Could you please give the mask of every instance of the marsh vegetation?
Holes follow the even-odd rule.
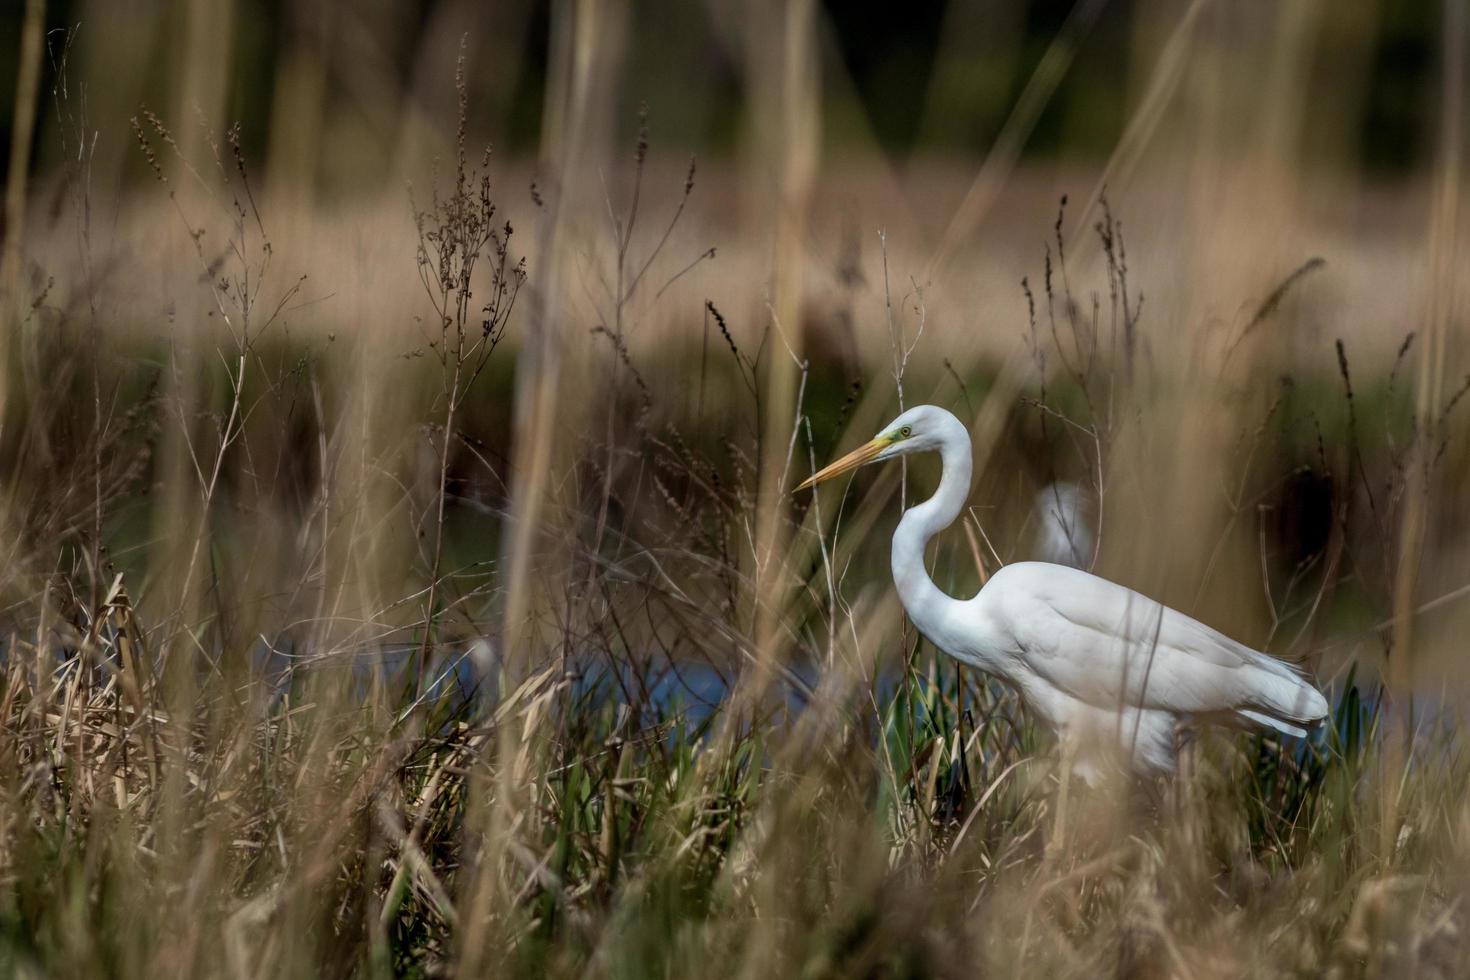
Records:
[[[38,161],[7,174],[27,222],[8,203],[0,444],[0,965],[13,975],[207,976],[1458,976],[1470,960],[1470,746],[1463,735],[1464,626],[1470,613],[1470,414],[1463,331],[1463,12],[1446,3],[1424,154],[1387,177],[1348,154],[1346,133],[1308,115],[1310,45],[1351,62],[1405,25],[1348,23],[1332,45],[1326,14],[1175,10],[1136,17],[1134,96],[1082,113],[1110,130],[1046,115],[1073,59],[1122,29],[1086,3],[1014,66],[1016,95],[974,158],[913,155],[900,168],[845,141],[854,103],[821,51],[830,15],[797,0],[710,14],[744,64],[742,152],[690,156],[660,130],[659,98],[624,106],[615,83],[660,30],[618,5],[566,4],[527,18],[547,43],[542,112],[455,28],[478,16],[449,4],[425,35],[394,138],[384,138],[369,71],[318,64],[319,24],[292,24],[266,126],[228,124],[210,3],[181,5],[180,96],[100,119],[98,24],[16,36],[37,45]],[[938,467],[923,459],[793,497],[791,487],[919,402],[944,405],[971,427],[978,464],[969,508],[930,555],[937,583],[968,596],[1003,564],[1052,550],[1310,670],[1329,692],[1333,715],[1309,740],[1218,732],[1190,742],[1179,779],[1099,794],[1067,780],[1052,745],[1010,690],[939,655],[904,620],[889,579],[887,542],[900,508],[932,490]],[[940,60],[915,140],[932,131],[966,58]],[[1224,68],[1262,66],[1234,45],[1282,27],[1255,94]],[[1029,135],[1065,144],[1068,125],[1104,158],[1023,156]],[[521,134],[538,117],[536,145],[489,152],[483,118]],[[340,188],[381,169],[392,186]],[[881,140],[905,127],[879,111]]]

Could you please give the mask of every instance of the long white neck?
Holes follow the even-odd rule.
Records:
[[[939,487],[931,498],[905,512],[893,536],[891,556],[891,568],[899,596],[908,615],[920,631],[934,640],[946,608],[957,601],[940,590],[931,579],[924,566],[924,550],[929,539],[952,523],[960,513],[969,494],[972,468],[969,433],[957,419],[952,426],[947,426],[940,437],[938,448],[942,458],[942,474]]]

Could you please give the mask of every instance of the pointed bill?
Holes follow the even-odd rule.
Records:
[[[796,488],[795,492],[805,489],[855,469],[872,461],[885,449],[891,445],[891,440],[882,437],[878,437],[836,461],[814,474]]]

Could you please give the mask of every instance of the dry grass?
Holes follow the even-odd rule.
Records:
[[[770,221],[733,219],[739,194],[759,194],[748,174],[661,158],[646,132],[590,180],[603,57],[594,23],[557,35],[565,47],[544,160],[537,167],[480,157],[464,123],[470,117],[461,61],[457,138],[435,183],[358,211],[286,207],[286,190],[258,186],[237,129],[180,136],[184,124],[140,111],[137,152],[155,180],[120,201],[97,200],[75,103],[57,100],[77,163],[54,178],[54,221],[29,233],[22,286],[8,295],[4,429],[1,430],[0,964],[20,975],[1460,976],[1469,960],[1470,753],[1459,727],[1470,412],[1456,358],[1457,155],[1445,153],[1426,181],[1433,206],[1370,222],[1332,211],[1343,192],[1284,188],[1258,159],[1217,170],[1211,186],[1273,190],[1167,209],[1174,192],[1140,155],[1185,67],[1188,32],[1173,35],[1104,188],[1084,169],[1009,173],[1005,158],[972,179],[916,165],[906,179],[875,168],[819,167],[801,121],[815,117],[816,81],[801,69],[813,24],[793,14],[782,31],[763,138],[780,164]],[[1088,794],[1059,775],[1051,747],[1009,691],[938,656],[904,622],[887,576],[887,539],[900,500],[924,495],[933,464],[864,472],[848,487],[794,500],[785,493],[842,445],[870,436],[901,401],[942,403],[972,423],[980,474],[964,525],[942,536],[934,574],[952,593],[1034,547],[1036,493],[1058,479],[1081,486],[1096,524],[1098,569],[1277,654],[1303,661],[1330,687],[1333,723],[1307,744],[1240,735],[1203,738],[1172,784]],[[1364,190],[1356,199],[1424,203],[1422,186]],[[1408,276],[1433,218],[1433,277]]]

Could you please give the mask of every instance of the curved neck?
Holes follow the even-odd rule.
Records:
[[[960,513],[969,494],[972,464],[968,431],[956,422],[957,433],[946,433],[941,443],[942,474],[938,489],[931,498],[905,512],[893,536],[891,559],[892,572],[901,601],[910,618],[920,630],[933,639],[933,627],[947,605],[957,602],[934,584],[924,566],[924,546],[933,536],[950,525]]]

